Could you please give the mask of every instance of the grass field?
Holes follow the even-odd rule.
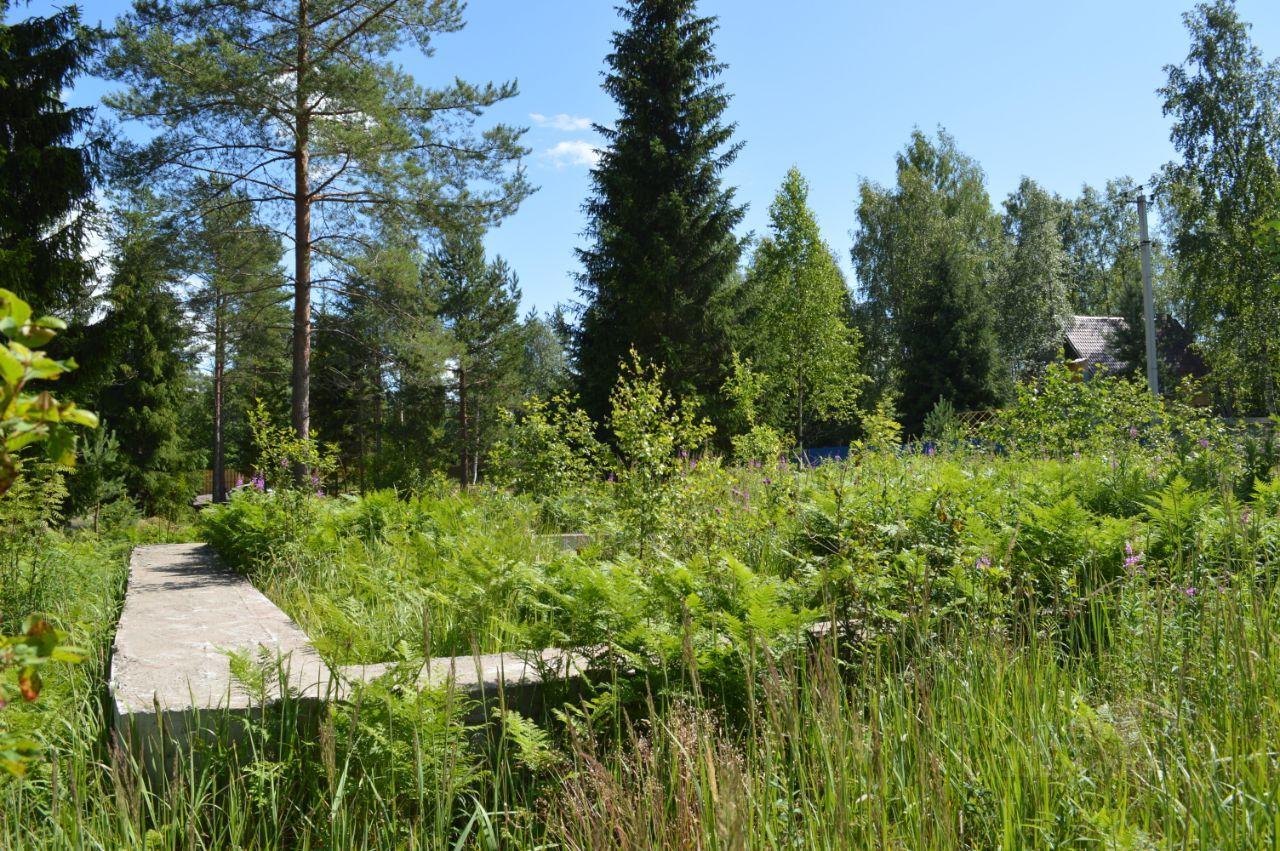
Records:
[[[577,554],[540,537],[563,526],[563,505],[493,489],[428,488],[418,493],[323,499],[292,494],[244,494],[203,516],[200,531],[304,625],[333,662],[400,660],[399,669],[316,718],[291,701],[265,710],[246,726],[247,751],[208,750],[172,766],[168,783],[150,785],[104,733],[102,662],[120,597],[127,539],[58,538],[61,565],[43,599],[93,656],[54,675],[41,702],[11,716],[47,740],[46,759],[26,778],[0,787],[0,844],[6,847],[321,848],[551,847],[574,848],[1062,848],[1266,848],[1280,843],[1280,648],[1277,644],[1280,491],[1267,481],[1240,496],[1235,466],[1139,447],[1060,460],[998,457],[970,451],[871,453],[816,469],[692,464],[674,475],[640,542],[621,485],[597,483],[574,495],[575,517],[594,542]],[[609,648],[599,656],[599,688],[543,719],[507,714],[479,735],[461,722],[467,710],[453,695],[410,687],[425,656],[550,645]],[[805,627],[829,619],[847,627],[814,640]]]

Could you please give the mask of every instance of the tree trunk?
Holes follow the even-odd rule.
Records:
[[[305,79],[309,55],[308,0],[298,0],[298,30],[295,108],[295,185],[294,189],[295,229],[294,249],[295,265],[292,370],[292,425],[298,437],[304,440],[309,437],[309,392],[311,341],[310,195],[309,178],[309,106],[306,95]],[[309,471],[301,463],[295,466],[295,476],[299,484],[305,481]]]
[[[227,498],[225,483],[224,417],[223,412],[225,355],[224,296],[220,293],[216,293],[214,303],[214,350],[213,423],[212,481],[212,502],[223,503]]]
[[[469,477],[469,434],[467,404],[467,393],[466,370],[460,366],[458,372],[459,412],[460,444],[460,480],[464,487],[467,485]]]

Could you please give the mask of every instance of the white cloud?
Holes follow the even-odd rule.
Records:
[[[557,168],[562,168],[566,166],[578,166],[593,167],[600,161],[600,150],[594,143],[584,140],[569,140],[560,142],[545,151],[544,155],[554,163]]]
[[[537,126],[568,132],[579,131],[590,129],[593,121],[589,118],[560,113],[552,116],[537,113],[531,113],[529,117]]]

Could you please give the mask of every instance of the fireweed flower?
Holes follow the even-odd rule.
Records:
[[[258,474],[253,477],[251,481],[251,486],[256,490],[265,492],[265,480],[261,474]]]
[[[1140,567],[1143,557],[1143,553],[1139,552],[1135,552],[1131,543],[1127,541],[1125,545],[1125,554],[1124,565],[1127,569],[1141,571]]]
[[[1183,589],[1183,594],[1190,598],[1195,597],[1198,593],[1198,589],[1190,586]]]

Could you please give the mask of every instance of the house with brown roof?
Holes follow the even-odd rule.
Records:
[[[1116,349],[1116,337],[1129,328],[1125,317],[1074,315],[1069,318],[1064,331],[1063,350],[1069,364],[1085,381],[1097,374],[1121,374],[1131,371],[1131,367]],[[1174,379],[1181,379],[1189,376],[1202,377],[1208,373],[1207,365],[1196,349],[1192,335],[1172,316],[1160,316],[1157,322],[1157,345],[1161,362],[1161,372]]]
[[[1123,317],[1074,315],[1069,318],[1064,332],[1064,353],[1071,368],[1087,380],[1097,373],[1114,374],[1125,372],[1128,366],[1114,351],[1112,342],[1116,334],[1126,329],[1127,323]]]

